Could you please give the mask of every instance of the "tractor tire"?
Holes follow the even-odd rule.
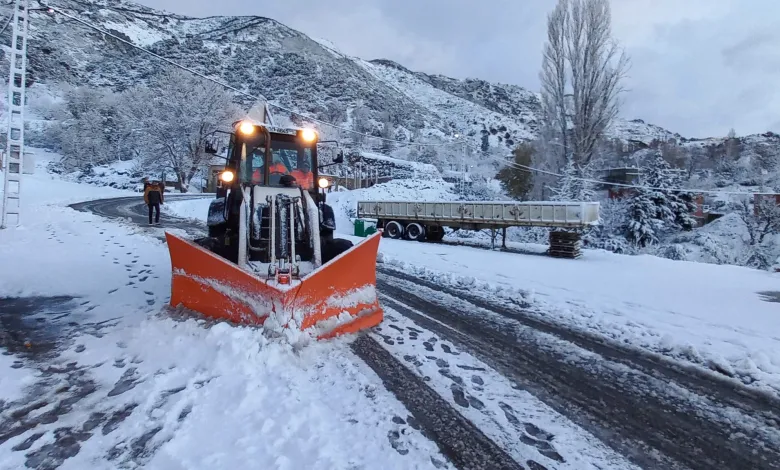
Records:
[[[426,232],[424,227],[417,223],[411,223],[406,226],[404,238],[410,241],[424,241],[426,236]]]
[[[353,247],[353,243],[349,240],[336,238],[326,239],[322,238],[321,241],[321,250],[322,264],[325,264]]]
[[[219,224],[211,226],[213,225],[208,226],[208,237],[214,237],[219,238],[223,236],[227,228],[227,224]]]
[[[384,228],[384,232],[389,238],[394,239],[401,239],[404,235],[404,228],[399,222],[395,221],[391,221],[386,223]]]

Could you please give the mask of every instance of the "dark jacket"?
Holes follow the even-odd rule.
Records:
[[[160,186],[154,184],[150,184],[146,186],[144,193],[144,200],[146,204],[159,204],[164,202],[163,192]]]

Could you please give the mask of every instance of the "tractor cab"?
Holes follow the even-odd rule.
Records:
[[[313,129],[287,129],[245,121],[234,123],[227,150],[225,169],[219,175],[220,183],[215,200],[210,204],[207,222],[212,250],[238,265],[250,264],[258,271],[268,271],[269,276],[288,265],[293,278],[300,273],[310,272],[351,246],[343,240],[334,240],[335,218],[332,208],[325,204],[325,193],[317,190],[327,188],[331,182],[326,178],[318,179],[318,135]]]
[[[229,188],[253,186],[276,187],[298,187],[308,191],[316,198],[317,166],[317,146],[318,136],[313,129],[298,129],[276,128],[265,125],[258,125],[249,121],[242,121],[234,125],[234,130],[231,134],[227,152],[227,163],[224,171],[220,176],[220,184],[218,190],[218,197],[223,197]]]

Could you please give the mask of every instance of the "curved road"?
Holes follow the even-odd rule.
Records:
[[[378,269],[378,286],[385,305],[477,357],[595,435],[640,467],[648,469],[780,469],[780,400],[776,397],[761,395],[708,374],[684,369],[672,363],[571,331],[560,325],[545,322],[516,306],[493,304],[470,293],[452,290],[380,265]],[[352,344],[352,349],[373,368],[384,382],[409,409],[458,468],[522,468],[445,402],[372,339],[372,335],[365,335]],[[130,219],[144,226],[147,221],[146,210],[139,198],[116,198],[75,204],[70,207],[115,219]],[[162,228],[173,227],[195,235],[204,234],[204,224],[166,215]],[[169,197],[169,201],[202,197],[185,195]]]
[[[107,218],[131,221],[143,227],[148,225],[148,210],[143,201],[141,195],[137,197],[124,197],[95,200],[72,204],[69,207],[82,212],[90,212]],[[200,236],[205,233],[205,224],[195,221],[165,214],[161,212],[161,225],[153,227],[160,228],[175,228],[184,230],[191,234]],[[213,198],[213,195],[166,195],[166,202],[196,199]]]

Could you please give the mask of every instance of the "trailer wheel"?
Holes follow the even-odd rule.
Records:
[[[404,230],[400,223],[396,221],[391,221],[386,223],[384,228],[384,232],[389,238],[394,239],[398,239],[402,238],[404,234]]]
[[[425,229],[419,224],[415,223],[411,223],[406,226],[405,235],[404,233],[406,239],[412,241],[425,241]]]

